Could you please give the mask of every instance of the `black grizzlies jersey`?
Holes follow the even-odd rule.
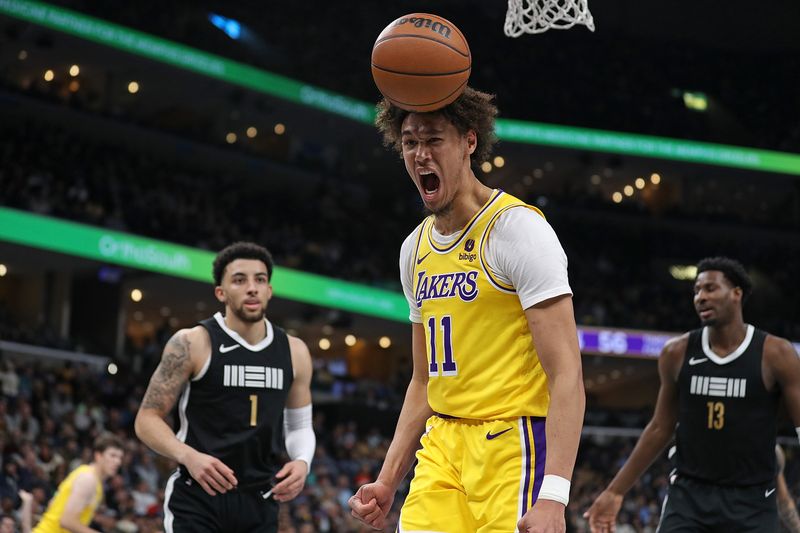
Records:
[[[678,379],[679,412],[677,434],[677,468],[679,474],[702,481],[727,486],[743,486],[770,483],[775,477],[776,414],[779,392],[765,390],[762,374],[762,355],[766,333],[748,324],[744,342],[733,352],[723,359],[712,352],[709,344],[707,328],[690,332],[685,358]]]
[[[293,371],[288,337],[284,331],[265,320],[267,335],[260,343],[251,345],[235,332],[226,326],[220,312],[200,323],[209,333],[211,344],[211,355],[203,369],[188,383],[179,400],[180,429],[177,435],[179,439],[200,452],[216,457],[233,470],[241,488],[261,488],[271,484],[271,479],[280,467],[279,455],[283,449],[283,413],[288,393],[293,381]]]

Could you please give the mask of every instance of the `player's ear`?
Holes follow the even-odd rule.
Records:
[[[214,290],[214,294],[217,299],[220,303],[224,303],[225,298],[224,291],[221,286],[216,286]]]
[[[477,133],[473,130],[469,130],[465,136],[467,144],[468,155],[472,155],[477,147]]]
[[[736,298],[738,301],[742,301],[743,295],[743,291],[741,287],[737,286],[733,288],[733,293]]]

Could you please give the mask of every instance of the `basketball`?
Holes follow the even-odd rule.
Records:
[[[379,35],[372,50],[371,67],[373,78],[381,94],[397,107],[416,112],[429,112],[443,107],[454,101],[465,89],[471,70],[471,54],[465,37],[455,25],[440,16],[423,13],[415,13],[398,18],[387,26]]]

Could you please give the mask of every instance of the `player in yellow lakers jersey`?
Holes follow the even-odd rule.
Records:
[[[33,533],[96,533],[96,530],[89,527],[96,509],[103,499],[103,480],[115,475],[122,462],[123,454],[123,442],[115,436],[109,434],[98,437],[93,444],[94,458],[92,463],[80,466],[74,470],[60,483],[41,520],[33,530]]]
[[[566,527],[564,513],[579,440],[585,404],[580,357],[565,255],[555,233],[538,210],[501,191],[488,188],[477,179],[471,167],[487,160],[494,140],[494,117],[498,114],[490,95],[468,88],[454,103],[432,113],[411,113],[381,101],[377,121],[387,144],[397,147],[430,215],[402,244],[400,263],[401,277],[410,308],[413,343],[413,373],[390,449],[377,480],[360,488],[350,501],[353,515],[375,528],[383,528],[397,487],[410,468],[420,443],[411,489],[401,511],[399,532],[564,532]]]

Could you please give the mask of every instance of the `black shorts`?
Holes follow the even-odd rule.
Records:
[[[271,497],[265,500],[260,490],[235,490],[213,496],[208,495],[191,477],[176,472],[169,479],[165,493],[164,514],[164,528],[166,533],[275,533],[278,529],[278,503]]]
[[[778,529],[778,520],[775,489],[775,484],[745,487],[723,486],[708,484],[684,478],[679,475],[669,488],[662,510],[662,514],[657,533],[727,533],[731,532],[744,533],[775,533]]]

